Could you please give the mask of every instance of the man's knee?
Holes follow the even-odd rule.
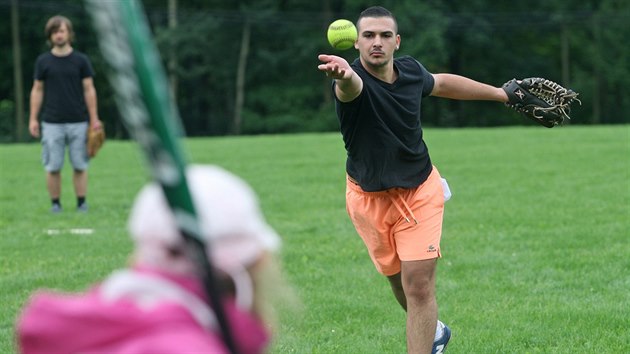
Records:
[[[425,261],[420,261],[404,262],[402,274],[402,284],[408,300],[413,299],[417,301],[432,301],[435,296],[435,260],[427,260]]]
[[[435,299],[435,290],[432,284],[426,283],[416,282],[412,282],[405,287],[405,294],[408,302],[411,303],[416,302],[420,303],[424,303],[432,301]]]

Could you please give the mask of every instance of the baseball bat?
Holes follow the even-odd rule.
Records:
[[[136,0],[114,1],[86,0],[87,9],[92,18],[103,57],[110,67],[108,79],[115,92],[115,99],[127,130],[139,144],[148,162],[153,178],[162,188],[180,231],[187,245],[190,256],[201,272],[200,276],[218,322],[224,343],[231,353],[236,353],[236,347],[223,308],[221,290],[217,284],[207,249],[209,245],[204,241],[185,176],[186,160],[178,138],[184,135],[178,111],[169,93],[168,82],[149,28],[142,4]]]

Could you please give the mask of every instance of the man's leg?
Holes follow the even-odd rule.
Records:
[[[60,171],[55,171],[51,172],[47,172],[46,177],[46,182],[49,195],[52,200],[59,199],[61,192],[61,175]]]
[[[403,309],[407,312],[407,306],[406,297],[402,285],[401,274],[397,272],[397,274],[387,277],[390,283],[391,288],[394,295],[396,299]],[[450,334],[448,334],[448,338],[444,339],[445,331],[450,331],[450,329],[446,328],[444,324],[438,320],[437,322],[433,346],[433,349],[439,349],[440,344],[443,350],[445,347],[444,340],[447,344],[450,338]],[[442,351],[436,351],[440,353]]]
[[[87,211],[87,204],[85,204],[85,199],[87,194],[88,176],[87,172],[89,161],[86,144],[87,138],[88,123],[86,122],[66,124],[66,126],[68,133],[69,157],[73,167],[73,181],[75,192],[77,199],[77,206],[80,211]]]
[[[434,276],[436,259],[421,261],[405,261],[398,263],[398,251],[389,234],[391,226],[380,222],[391,217],[391,201],[385,198],[373,198],[371,194],[363,191],[354,181],[347,177],[346,188],[346,204],[348,213],[358,233],[364,242],[378,271],[383,274],[397,273],[387,276],[394,294],[398,302],[408,313],[407,331],[409,353],[430,353],[433,346],[437,323],[437,305],[435,299],[435,283]],[[416,230],[402,239],[410,246],[409,260],[418,256],[417,235],[425,235],[425,230]],[[429,248],[434,240],[429,240],[426,250],[433,250],[436,248]],[[419,321],[425,321],[426,327],[414,323]],[[442,213],[433,216],[438,217],[440,222]],[[433,243],[439,246],[439,238]],[[440,251],[436,250],[435,257],[439,256]],[[425,306],[429,297],[429,306]],[[419,342],[418,338],[427,343]],[[376,234],[382,237],[372,237]],[[429,307],[426,311],[422,307]],[[426,319],[425,312],[429,315]]]
[[[403,289],[401,277],[401,273],[400,272],[396,274],[387,277],[390,283],[391,288],[394,295],[396,299],[402,308],[407,312],[407,304],[405,294]]]
[[[401,276],[407,307],[407,343],[408,353],[419,354],[425,353],[430,354],[432,349],[438,317],[438,309],[435,294],[435,279],[436,259],[416,261],[403,261],[401,267],[402,267]]]
[[[61,211],[60,194],[61,196],[61,172],[63,167],[65,148],[65,136],[63,126],[59,124],[53,124],[42,122],[42,162],[46,171],[46,182],[47,188],[52,204],[52,211],[56,213]]]
[[[79,197],[83,197],[86,195],[87,189],[87,171],[83,170],[74,170],[73,179],[74,187],[76,196]]]
[[[85,203],[85,199],[87,191],[87,185],[88,175],[87,170],[74,170],[73,177],[73,182],[76,196],[78,200],[78,207],[80,207]]]

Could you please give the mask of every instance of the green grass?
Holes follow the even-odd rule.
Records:
[[[425,136],[435,163],[452,188],[453,198],[447,205],[437,287],[441,318],[454,330],[448,353],[621,353],[630,351],[630,126],[544,128],[532,127],[485,129],[427,129]],[[185,141],[191,162],[216,163],[244,177],[259,194],[267,218],[285,239],[282,256],[288,277],[303,303],[303,311],[286,316],[272,353],[405,353],[404,315],[395,302],[383,277],[376,273],[345,212],[344,189],[345,152],[339,133],[274,136],[191,139]],[[0,280],[0,353],[13,352],[14,323],[20,308],[34,290],[43,287],[78,292],[115,269],[126,265],[131,245],[126,233],[126,217],[134,195],[148,178],[142,157],[134,143],[108,141],[90,169],[89,214],[76,214],[68,165],[63,171],[63,199],[65,210],[61,215],[50,215],[38,144],[0,145]],[[93,228],[92,235],[70,234],[72,228]],[[59,235],[47,235],[47,229],[61,230]]]

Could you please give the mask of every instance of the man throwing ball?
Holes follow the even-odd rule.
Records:
[[[347,151],[347,178],[346,201],[348,213],[358,233],[366,245],[371,258],[378,271],[389,279],[395,298],[407,313],[406,329],[408,353],[441,353],[450,339],[450,329],[439,321],[435,290],[437,259],[441,257],[440,248],[444,204],[448,196],[448,187],[431,161],[423,136],[421,121],[421,105],[424,97],[433,96],[462,100],[488,100],[508,103],[508,96],[502,88],[490,86],[458,75],[429,73],[415,58],[407,56],[393,58],[401,43],[395,16],[385,8],[376,6],[364,10],[357,21],[358,38],[354,45],[360,56],[351,64],[339,56],[319,55],[320,64],[317,68],[334,80],[332,85],[340,127]]]

